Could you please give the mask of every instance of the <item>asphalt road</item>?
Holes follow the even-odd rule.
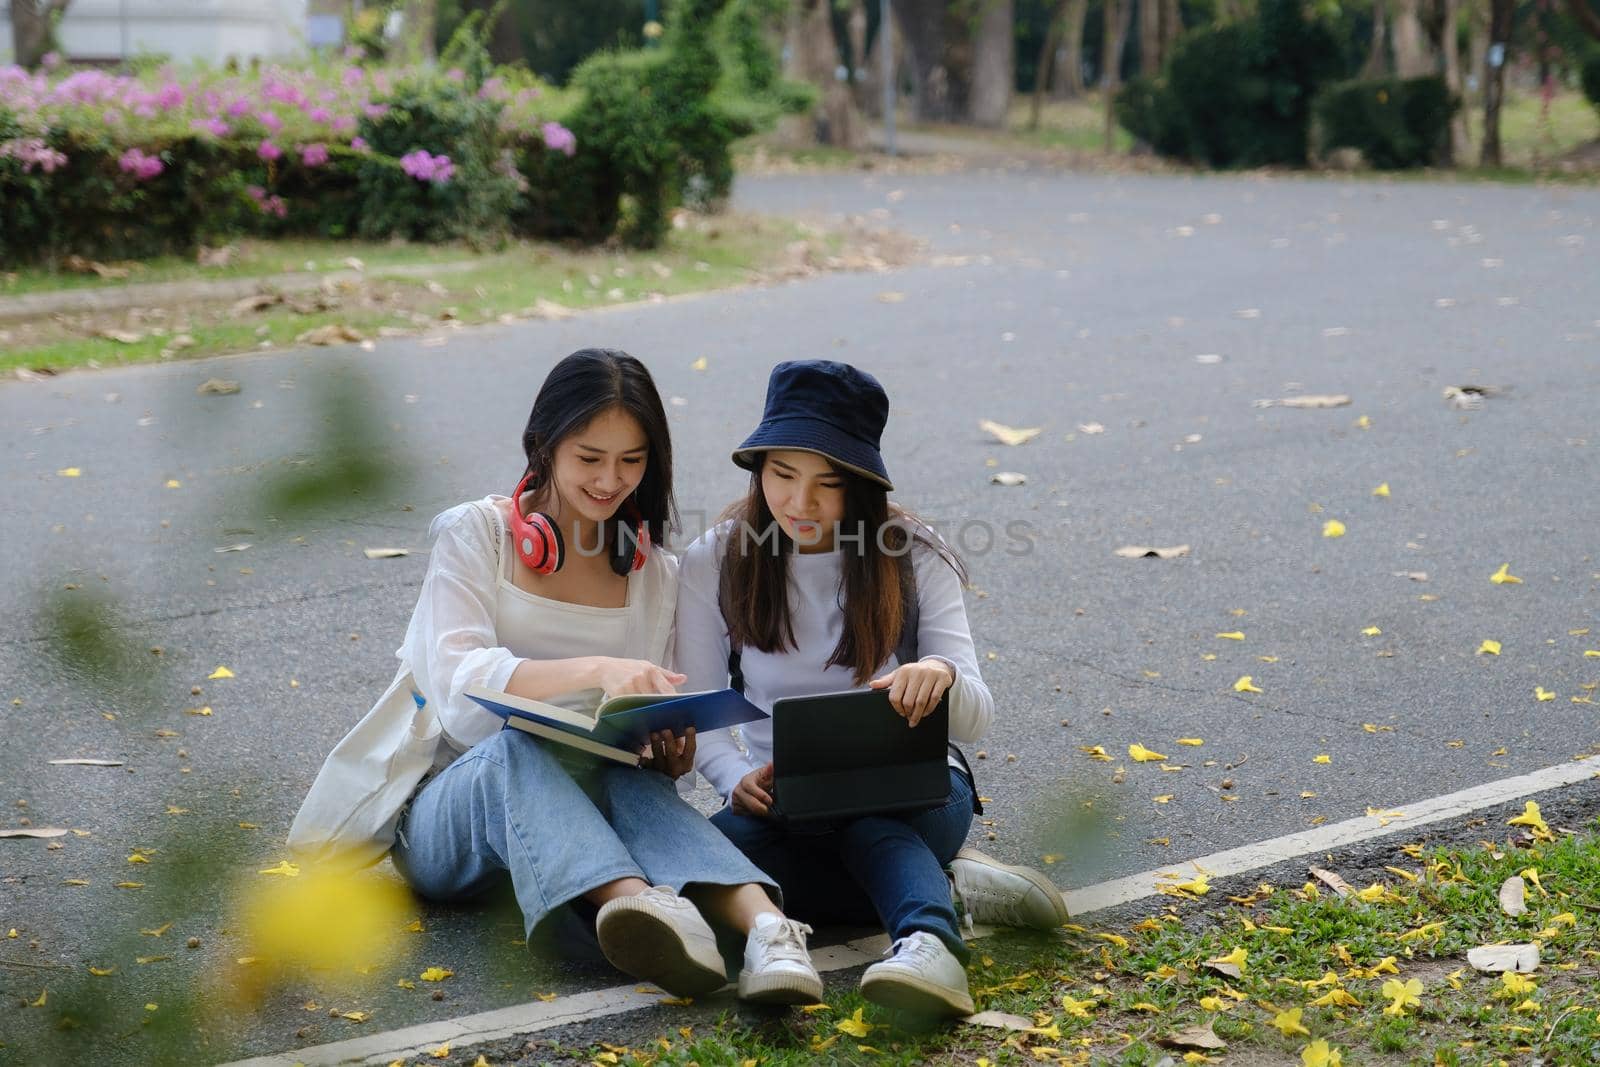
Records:
[[[740,207],[793,215],[862,214],[929,240],[926,262],[888,275],[844,274],[549,322],[463,331],[442,347],[386,339],[374,350],[288,352],[0,383],[4,635],[0,640],[0,823],[86,829],[54,843],[0,839],[0,1061],[46,1016],[13,1007],[82,984],[106,995],[104,1029],[84,1028],[98,1062],[147,1060],[148,1022],[237,966],[229,885],[283,858],[282,835],[324,754],[382,689],[425,567],[427,518],[461,499],[510,489],[521,467],[518,440],[534,390],[556,358],[586,344],[624,347],[647,361],[672,404],[680,500],[691,535],[744,484],[726,453],[756,420],[771,363],[800,356],[851,360],[881,377],[894,403],[884,450],[901,499],[956,539],[972,571],[971,624],[1001,715],[976,767],[992,820],[974,839],[1000,857],[1043,864],[1061,886],[1077,886],[1533,769],[1596,749],[1600,728],[1600,608],[1596,485],[1600,485],[1600,190],[1226,177],[1185,179],[971,171],[937,176],[816,175],[741,181]],[[501,909],[418,908],[426,931],[401,934],[403,958],[370,974],[275,993],[254,1013],[207,1005],[208,1057],[273,1051],[619,981],[615,973],[524,959],[516,919]],[[256,504],[268,480],[299,469],[330,424],[317,404],[329,372],[363,380],[370,427],[358,449],[404,479],[396,495],[333,518],[271,519]],[[112,599],[135,649],[110,687],[57,662],[42,604],[97,591]],[[1451,409],[1441,390],[1465,384],[1505,387],[1478,411]],[[1032,443],[1008,449],[977,429],[980,418],[1043,431]],[[1352,405],[1317,411],[1253,404],[1301,394],[1350,394]],[[395,984],[434,964],[454,970],[439,999]],[[1117,558],[1120,545],[1184,545],[1176,560]],[[1130,742],[1167,755],[1178,772],[1126,758]],[[237,396],[197,396],[210,376],[238,379]],[[121,760],[121,768],[48,765],[70,757]],[[366,547],[410,548],[404,558],[367,560]],[[327,1009],[371,1011],[368,1023],[329,1018]],[[1027,475],[1017,488],[990,484],[997,470]],[[1504,562],[1521,584],[1488,581]],[[1234,691],[1247,674],[1263,692]]]

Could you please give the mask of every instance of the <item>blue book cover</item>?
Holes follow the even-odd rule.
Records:
[[[636,753],[647,743],[650,733],[664,729],[680,735],[690,726],[702,733],[764,718],[766,713],[732,689],[685,694],[645,694],[617,696],[604,702],[591,714],[474,685],[465,694],[480,705],[516,726],[515,720],[539,724],[550,729],[534,731],[554,740],[553,730],[591,742],[578,746],[593,752],[599,747]]]

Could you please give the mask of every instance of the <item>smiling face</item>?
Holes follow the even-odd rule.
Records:
[[[774,451],[766,454],[762,467],[761,484],[767,506],[786,535],[795,541],[800,552],[827,552],[834,548],[836,529],[845,516],[845,475],[835,469],[827,459],[812,453],[796,451]]]
[[[572,433],[559,443],[554,452],[552,484],[559,503],[559,514],[565,521],[604,522],[614,515],[621,504],[638,486],[645,475],[649,444],[644,429],[634,417],[621,408],[610,408],[600,413],[584,427]]]

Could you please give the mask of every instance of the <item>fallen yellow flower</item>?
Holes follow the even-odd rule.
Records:
[[[1489,639],[1485,639],[1477,650],[1477,654],[1485,654],[1500,655],[1502,648],[1501,643],[1497,641]]]
[[[1323,533],[1324,538],[1336,538],[1344,536],[1346,532],[1346,528],[1344,524],[1338,520],[1331,519],[1324,522]]]
[[[1239,692],[1261,693],[1264,691],[1253,684],[1253,676],[1246,675],[1241,677],[1235,682],[1233,687],[1234,691]]]
[[[1346,990],[1336,986],[1325,994],[1309,1002],[1314,1006],[1335,1007],[1361,1007],[1361,1002]]]
[[[1286,1037],[1298,1035],[1310,1036],[1310,1031],[1302,1025],[1301,1020],[1304,1009],[1297,1007],[1278,1013],[1269,1023]]]
[[[1230,632],[1220,632],[1214,635],[1218,639],[1223,639],[1239,641],[1245,640],[1245,634],[1241,631],[1232,631]]]
[[[1330,1047],[1326,1039],[1318,1039],[1302,1050],[1301,1059],[1303,1067],[1342,1067],[1342,1060],[1340,1051]]]
[[[873,1029],[873,1025],[863,1020],[864,1009],[858,1007],[849,1019],[842,1020],[836,1023],[836,1029],[853,1037],[860,1038],[867,1036]]]
[[[1522,584],[1522,579],[1508,573],[1509,563],[1505,563],[1488,579],[1495,584]]]
[[[1133,743],[1128,746],[1128,756],[1136,762],[1156,762],[1166,760],[1167,756],[1150,750],[1137,743]]]
[[[1383,996],[1390,999],[1391,1003],[1382,1010],[1385,1015],[1404,1016],[1407,1007],[1420,1006],[1420,994],[1422,990],[1422,983],[1417,979],[1409,979],[1403,982],[1391,978],[1382,985],[1381,992]]]

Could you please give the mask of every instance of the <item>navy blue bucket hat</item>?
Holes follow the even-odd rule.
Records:
[[[888,397],[879,382],[871,375],[845,363],[820,360],[780,362],[770,374],[762,420],[754,432],[732,454],[733,462],[746,470],[758,469],[762,453],[775,450],[793,450],[818,454],[839,466],[883,486],[887,490],[893,489],[880,452],[880,439],[888,417]]]

